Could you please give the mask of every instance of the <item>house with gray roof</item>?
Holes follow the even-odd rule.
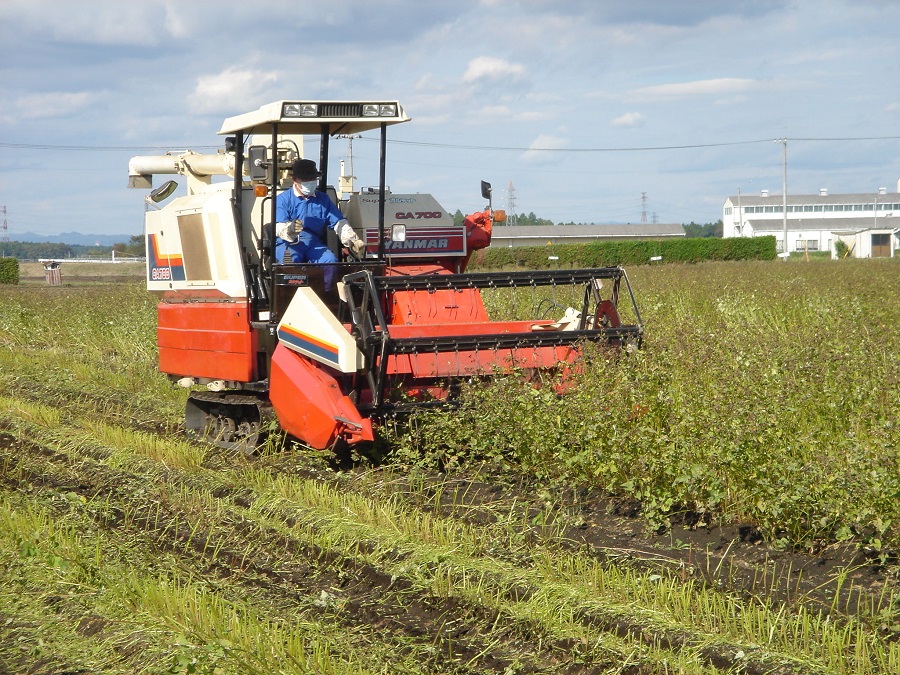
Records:
[[[727,198],[723,207],[723,237],[775,236],[778,252],[797,252],[830,251],[833,257],[837,257],[836,242],[843,242],[852,257],[892,257],[900,254],[897,250],[900,246],[900,181],[896,192],[889,192],[884,187],[873,193],[847,194],[829,194],[827,189],[821,189],[818,195],[788,195],[786,200],[782,194],[772,195],[763,190],[759,195],[734,195]],[[787,241],[785,247],[785,223],[787,232]]]

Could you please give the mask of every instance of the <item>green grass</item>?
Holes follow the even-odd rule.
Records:
[[[0,286],[0,382],[7,391],[27,392],[43,401],[82,399],[84,405],[112,417],[140,410],[145,411],[136,417],[153,424],[180,425],[183,417],[184,391],[171,386],[157,368],[155,301],[138,281],[90,287],[62,288]]]
[[[372,489],[373,475],[337,481],[301,457],[228,458],[180,436],[184,394],[156,371],[154,302],[138,283],[86,288],[0,287],[0,464],[4,481],[0,498],[0,620],[6,621],[0,666],[120,672],[390,672],[400,657],[405,672],[478,672],[494,650],[511,664],[546,666],[556,644],[610,674],[633,662],[639,672],[726,672],[746,659],[799,672],[892,673],[900,669],[897,605],[890,588],[857,613],[827,615],[801,603],[766,603],[717,590],[665,570],[648,571],[610,564],[561,540],[563,525],[500,509],[478,524],[421,506],[434,496],[422,486],[409,499]],[[422,413],[411,427],[384,430],[396,446],[392,471],[440,466],[449,474],[527,477],[543,484],[588,487],[617,498],[638,500],[649,528],[658,528],[686,515],[702,523],[754,524],[771,543],[815,549],[846,541],[866,549],[874,564],[889,562],[900,546],[900,467],[897,444],[900,401],[900,267],[895,260],[816,262],[723,263],[629,269],[647,327],[645,350],[625,357],[588,349],[584,371],[564,398],[509,377],[466,389],[464,408],[454,413]],[[464,658],[444,632],[423,638],[342,616],[341,596],[368,574],[386,581],[370,602],[390,613],[407,602],[441,609],[466,628],[471,649]],[[539,306],[552,315],[571,301],[562,288],[554,296],[488,294],[489,310],[498,317],[527,315]],[[293,574],[332,584],[295,594],[285,580]],[[709,665],[716,649],[743,654],[726,669]],[[614,626],[630,626],[631,635],[618,635]]]
[[[32,591],[53,581],[54,594],[70,584],[93,597],[77,616],[100,616],[105,623],[118,623],[116,608],[126,609],[142,634],[181,630],[202,654],[212,651],[217,659],[268,656],[246,672],[263,672],[282,660],[299,665],[286,672],[304,672],[311,638],[297,633],[327,636],[312,653],[353,655],[353,662],[320,662],[321,672],[353,672],[353,668],[380,670],[388,656],[370,648],[365,656],[341,642],[335,626],[314,623],[301,609],[263,609],[251,594],[196,573],[216,561],[229,560],[231,569],[249,570],[262,564],[289,572],[298,553],[318,550],[342,570],[369,569],[403,583],[396,592],[410,601],[419,593],[496,616],[493,623],[530,644],[570,640],[595,647],[584,651],[592,660],[616,660],[637,649],[643,663],[680,662],[687,672],[702,672],[703,654],[740,651],[756,663],[780,663],[809,672],[860,673],[889,672],[900,663],[900,651],[862,621],[853,618],[837,621],[799,606],[789,611],[752,602],[670,575],[619,568],[561,546],[552,532],[531,543],[519,536],[520,525],[501,522],[481,527],[410,508],[403,500],[357,495],[316,479],[289,476],[237,461],[234,467],[204,468],[191,459],[192,453],[176,440],[166,457],[184,457],[163,465],[142,453],[128,454],[131,438],[101,429],[80,431],[84,425],[31,404],[6,413],[1,421],[20,436],[60,453],[59,459],[17,464],[63,485],[82,474],[110,487],[90,500],[71,492],[56,492],[66,516],[58,520],[43,507],[9,505],[3,531],[10,533],[10,554],[22,564],[30,560],[41,565],[17,576],[30,580]],[[120,512],[126,531],[107,533],[88,522],[113,508]],[[155,541],[179,553],[156,559],[146,545]],[[678,646],[674,654],[657,652],[654,644],[664,636]],[[69,660],[90,648],[70,635]],[[611,626],[628,626],[633,637],[623,641],[609,634]],[[289,631],[282,616],[286,610],[294,617]],[[229,646],[222,655],[215,650],[227,640]],[[354,640],[378,640],[356,633]],[[56,581],[41,575],[62,574]]]
[[[724,263],[635,269],[631,276],[648,329],[642,352],[619,358],[600,353],[590,354],[586,370],[571,393],[559,399],[549,390],[523,389],[515,376],[470,389],[460,415],[423,414],[410,434],[397,438],[411,462],[435,460],[450,468],[482,462],[501,471],[512,470],[599,487],[616,496],[639,499],[651,527],[665,526],[674,515],[688,511],[706,521],[757,525],[769,539],[791,545],[814,546],[851,539],[877,550],[900,547],[900,420],[900,302],[900,266],[894,260],[859,260],[810,265],[766,263]],[[495,316],[519,309],[499,292],[488,299]]]

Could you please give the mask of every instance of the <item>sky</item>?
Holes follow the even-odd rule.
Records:
[[[786,165],[788,194],[897,191],[900,177],[900,46],[894,28],[900,24],[900,1],[883,0],[351,0],[235,3],[201,0],[0,0],[0,209],[5,206],[8,238],[24,232],[140,235],[147,191],[126,188],[129,158],[186,149],[213,153],[224,141],[217,133],[224,119],[278,100],[399,100],[413,121],[388,129],[387,182],[393,192],[429,192],[450,212],[483,210],[480,180],[494,184],[494,207],[564,223],[705,223],[720,220],[725,199],[734,194],[781,194]],[[352,161],[358,187],[378,184],[378,132],[331,141],[333,184],[341,160]],[[318,158],[317,142],[305,154]]]

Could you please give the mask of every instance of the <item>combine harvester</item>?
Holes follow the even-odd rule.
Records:
[[[272,415],[284,431],[314,448],[339,450],[373,440],[380,421],[421,406],[442,405],[452,401],[462,381],[510,371],[554,371],[577,363],[583,343],[640,346],[644,328],[623,268],[465,273],[472,252],[489,245],[492,225],[506,216],[490,207],[491,185],[481,182],[487,208],[457,224],[430,194],[392,194],[386,186],[386,128],[409,120],[397,101],[279,101],[225,120],[219,133],[225,136],[224,148],[216,154],[185,153],[135,157],[129,162],[129,188],[152,188],[153,174],[178,174],[185,178],[187,194],[146,211],[147,289],[158,297],[159,369],[191,391],[186,410],[187,430],[223,446],[253,452]],[[280,264],[274,259],[277,194],[291,188],[290,167],[302,154],[306,137],[319,140],[320,191],[327,191],[366,246],[358,258],[342,247],[331,229],[328,243],[340,262],[332,264]],[[332,137],[381,131],[378,186],[340,195],[326,185]],[[575,289],[579,306],[566,308],[564,319],[544,318],[492,322],[483,302],[482,289],[534,289],[540,286]],[[623,325],[618,314],[619,292],[628,292],[635,323]],[[171,179],[148,195],[148,202],[163,203],[178,187]]]

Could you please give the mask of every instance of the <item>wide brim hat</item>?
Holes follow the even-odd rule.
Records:
[[[317,168],[316,164],[313,160],[305,159],[298,159],[293,162],[291,169],[291,174],[292,176],[301,180],[309,180],[320,177],[321,175]]]

